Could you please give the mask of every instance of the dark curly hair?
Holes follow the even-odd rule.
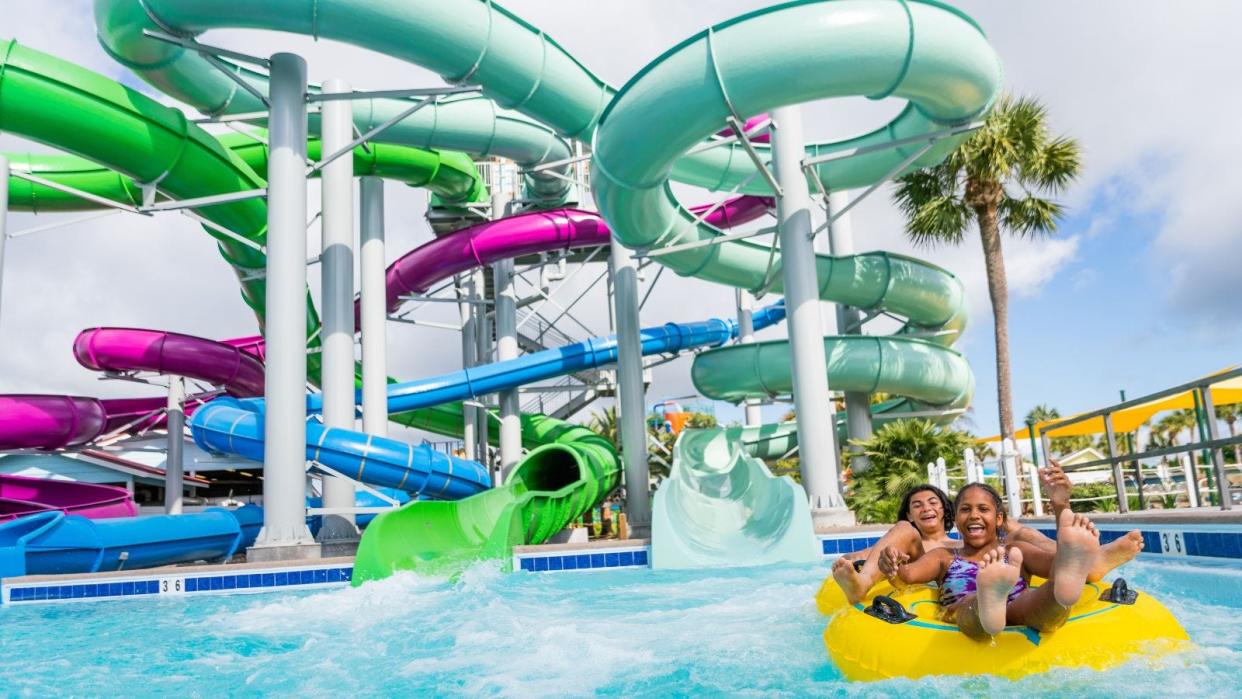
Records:
[[[1002,496],[991,486],[985,483],[979,482],[972,482],[963,487],[957,494],[953,502],[952,514],[955,515],[965,493],[972,488],[982,490],[989,495],[993,501],[1000,520],[1003,521],[1006,517],[1006,512],[1003,503]]]
[[[945,492],[931,484],[925,483],[916,486],[906,493],[898,511],[898,521],[909,521],[910,503],[914,496],[923,492],[933,492],[941,501],[945,532],[951,531],[954,526],[956,508],[952,507],[953,503]]]

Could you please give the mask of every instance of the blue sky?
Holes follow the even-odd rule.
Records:
[[[1150,0],[1137,12],[1132,2],[1012,1],[964,0],[958,4],[981,23],[1001,57],[1009,90],[1037,96],[1048,105],[1054,131],[1078,137],[1085,150],[1083,179],[1062,196],[1072,212],[1050,241],[1005,241],[1011,287],[1010,323],[1015,415],[1019,419],[1035,403],[1048,403],[1067,413],[1112,402],[1122,387],[1134,397],[1242,361],[1242,315],[1237,260],[1242,259],[1242,200],[1231,164],[1242,161],[1242,134],[1234,125],[1242,103],[1236,84],[1236,28],[1242,21],[1242,2]],[[0,357],[0,391],[57,392],[107,396],[132,395],[135,386],[99,380],[71,360],[70,343],[81,328],[103,324],[161,328],[211,337],[252,334],[254,320],[238,299],[235,281],[198,227],[177,217],[112,219],[9,242],[0,336],[23,338]],[[768,3],[745,0],[700,1],[617,0],[571,3],[547,0],[512,0],[502,4],[550,35],[604,79],[618,85],[674,43],[705,26]],[[972,418],[976,432],[991,435],[997,428],[991,325],[978,238],[973,232],[960,249],[917,250],[904,241],[899,217],[884,189],[854,210],[857,250],[885,249],[924,257],[958,274],[967,289],[971,323],[960,345],[975,371],[977,388]],[[353,47],[263,32],[221,31],[207,34],[209,42],[249,51],[295,50],[308,58],[311,78],[344,77],[362,89],[439,85],[427,72]],[[6,34],[143,89],[149,89],[104,55],[96,43],[89,1],[6,6]],[[733,290],[665,275],[642,319],[648,324],[732,314]],[[390,328],[394,375],[412,379],[458,368],[459,358],[441,330]],[[869,130],[901,109],[899,103],[858,100],[808,105],[804,111],[809,139],[834,139]],[[389,190],[390,258],[430,238],[421,220],[425,195],[393,184]],[[649,401],[691,393],[688,358],[659,367]],[[588,297],[584,319],[602,332],[608,324],[601,296]],[[0,147],[12,152],[32,145],[0,136]],[[33,216],[16,215],[14,228],[36,224]],[[785,406],[772,406],[767,415],[777,418]],[[160,288],[176,288],[179,294],[152,294]],[[740,412],[721,405],[726,420]]]

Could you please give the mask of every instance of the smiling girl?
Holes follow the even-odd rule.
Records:
[[[989,485],[973,483],[960,490],[954,503],[955,523],[962,536],[963,545],[958,550],[937,549],[912,562],[896,567],[897,578],[908,584],[938,582],[940,589],[940,603],[944,620],[954,622],[966,635],[977,640],[985,640],[997,634],[1007,625],[1025,625],[1042,632],[1054,631],[1068,620],[1070,607],[1078,601],[1099,550],[1098,534],[1093,524],[1085,516],[1066,510],[1059,514],[1055,554],[1022,541],[1006,548],[1001,544],[999,533],[1005,519],[1000,496]],[[1035,589],[1028,584],[1031,574],[1046,577],[1050,581]]]

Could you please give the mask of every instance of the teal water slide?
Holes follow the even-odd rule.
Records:
[[[925,137],[984,115],[1000,88],[1001,66],[978,26],[963,14],[939,3],[842,0],[835,2],[791,2],[738,17],[689,38],[648,65],[619,92],[600,119],[591,176],[598,205],[621,243],[648,252],[680,246],[655,259],[681,273],[761,293],[781,291],[780,252],[746,241],[719,241],[720,231],[699,222],[675,198],[667,183],[686,169],[681,157],[727,121],[813,100],[839,97],[904,98],[909,105],[885,127],[859,137],[807,150],[810,156],[854,150],[856,155],[817,164],[819,180],[834,191],[868,186],[888,177],[940,162],[966,135],[941,139],[920,153]],[[937,409],[958,409],[968,405],[974,383],[963,356],[947,347],[961,334],[965,319],[961,284],[949,273],[912,258],[877,252],[843,258],[817,257],[820,298],[906,318],[906,325],[893,337],[826,337],[830,383],[835,390],[896,393]],[[802,520],[804,502],[777,498],[787,485],[763,476],[722,433],[688,433],[679,440],[673,476],[661,486],[653,516],[653,566],[685,566],[769,562],[786,542],[782,523]],[[696,388],[709,397],[735,401],[794,392],[789,342],[771,341],[710,350],[697,356],[692,370]],[[747,188],[746,180],[727,171],[715,186]]]

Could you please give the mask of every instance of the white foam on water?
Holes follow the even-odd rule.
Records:
[[[817,613],[812,599],[828,570],[822,565],[702,571],[631,570],[551,574],[502,574],[494,564],[475,566],[453,581],[403,574],[355,588],[246,596],[242,595],[0,609],[0,694],[111,694],[290,695],[583,696],[587,695],[872,696],[1013,695],[1034,696],[1224,696],[1235,692],[1242,669],[1242,601],[1237,597],[1239,570],[1147,561],[1127,565],[1123,572],[1136,588],[1160,598],[1186,626],[1198,647],[1161,658],[1139,658],[1105,673],[1075,667],[1013,681],[987,675],[853,684],[843,681],[826,656],[821,636],[826,620]]]

